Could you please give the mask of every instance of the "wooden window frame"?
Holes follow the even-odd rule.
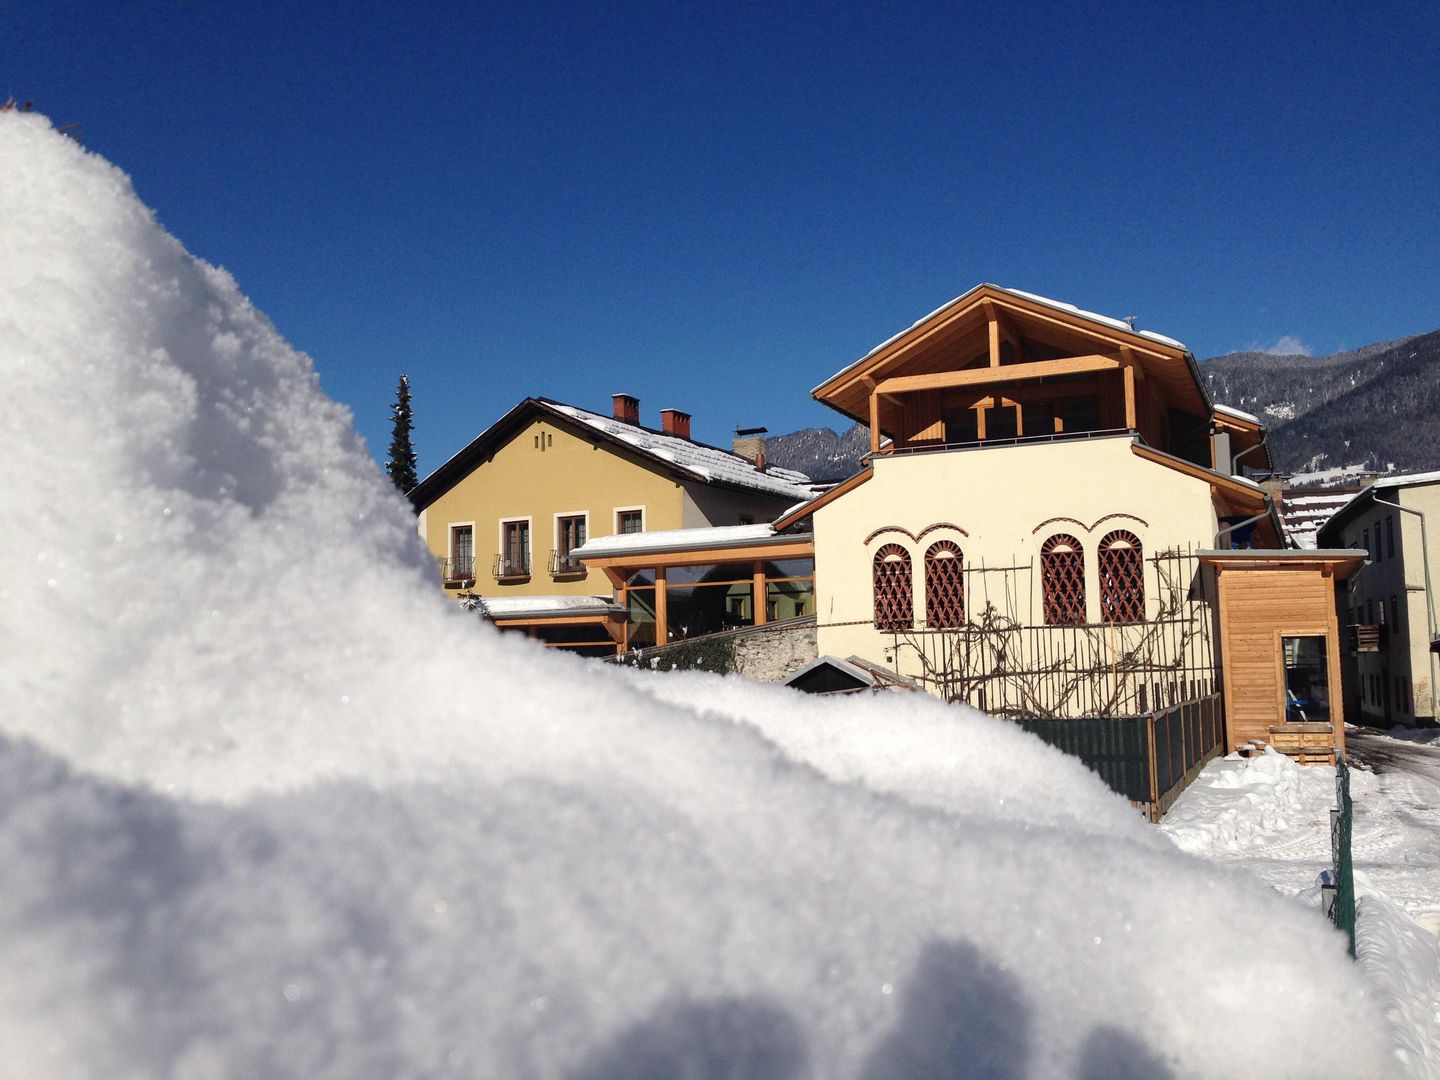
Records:
[[[891,543],[880,546],[871,557],[872,577],[872,621],[876,631],[896,633],[914,630],[914,587],[913,560],[909,551],[900,545]],[[903,574],[887,570],[882,573],[882,566],[904,566]],[[893,589],[894,596],[887,595]]]
[[[621,516],[625,514],[639,513],[641,526],[639,532],[646,532],[648,515],[646,505],[635,505],[633,506],[618,506],[613,509],[612,522],[614,535],[627,535],[621,529]]]
[[[534,539],[533,516],[525,515],[498,519],[497,539],[500,564],[502,569],[509,569],[506,559],[508,548],[506,534],[507,526],[524,525],[526,538],[523,569],[513,573],[503,573],[496,575],[503,580],[527,579],[533,574],[534,564],[533,551]]]
[[[475,574],[476,547],[475,543],[476,521],[447,522],[447,553],[446,562],[448,570],[445,576],[448,581],[465,581],[474,580]],[[462,575],[455,573],[454,568],[457,560],[455,542],[457,530],[470,529],[470,573]]]
[[[1085,546],[1072,534],[1054,533],[1044,541],[1041,548],[1041,570],[1042,610],[1046,626],[1086,625],[1088,618],[1088,592],[1086,578]],[[1061,558],[1068,562],[1072,556],[1078,563],[1078,572],[1072,576],[1079,586],[1078,609],[1075,596],[1054,596]],[[1057,551],[1063,544],[1072,547],[1073,551]]]
[[[583,524],[584,538],[577,547],[584,544],[590,537],[589,510],[574,510],[576,511],[557,512],[552,515],[552,538],[554,557],[551,572],[553,576],[571,576],[585,574],[587,570],[581,565],[576,569],[566,567],[570,550],[566,548],[564,542],[563,523],[579,519]]]

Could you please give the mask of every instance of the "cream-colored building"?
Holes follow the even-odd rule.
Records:
[[[1339,597],[1342,620],[1348,627],[1346,660],[1352,676],[1347,682],[1347,707],[1358,722],[1385,725],[1433,722],[1437,715],[1437,658],[1430,648],[1438,632],[1431,583],[1432,568],[1440,568],[1440,532],[1431,533],[1431,526],[1440,531],[1440,472],[1379,478],[1339,509],[1319,531],[1319,543],[1361,549],[1368,553],[1368,566],[1349,579],[1348,590]]]
[[[946,305],[820,384],[813,396],[870,428],[872,455],[861,473],[773,523],[778,532],[812,523],[819,652],[881,663],[943,696],[1020,719],[1138,715],[1223,698],[1230,744],[1305,732],[1305,748],[1328,751],[1344,737],[1328,720],[1340,694],[1332,584],[1360,561],[1353,553],[1288,551],[1270,498],[1245,470],[1270,468],[1264,432],[1256,417],[1211,403],[1191,352],[1175,340],[1035,295],[983,284]],[[1226,641],[1256,629],[1241,655],[1226,657]]]
[[[610,416],[542,398],[525,399],[424,480],[409,495],[419,514],[418,529],[438,563],[444,588],[458,598],[472,598],[500,626],[523,627],[547,643],[612,653],[625,641],[626,611],[616,603],[610,578],[600,569],[589,569],[572,553],[591,539],[612,535],[765,522],[814,493],[806,476],[698,442],[690,438],[690,415],[673,409],[661,410],[659,428],[641,425],[637,398],[616,394]]]

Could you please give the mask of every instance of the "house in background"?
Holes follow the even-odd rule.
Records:
[[[547,644],[594,654],[613,653],[630,642],[630,603],[619,603],[605,570],[588,567],[573,554],[588,541],[603,537],[715,526],[745,526],[765,522],[814,493],[807,476],[767,466],[762,453],[753,458],[700,443],[690,437],[690,415],[675,409],[661,410],[659,429],[640,425],[638,398],[618,393],[608,416],[543,398],[526,398],[410,491],[421,536],[436,559],[444,589],[476,606],[501,628],[521,629]],[[643,605],[643,587],[637,587],[634,604]]]
[[[1429,540],[1427,522],[1440,523],[1440,472],[1380,477],[1342,506],[1319,530],[1319,543],[1363,549],[1371,560],[1363,571],[1353,576],[1338,602],[1348,631],[1346,662],[1349,671],[1347,705],[1355,722],[1383,725],[1434,723],[1437,715],[1437,659],[1430,646],[1438,634],[1431,581],[1432,568],[1440,557],[1440,538]]]
[[[1264,432],[1255,416],[1211,403],[1191,352],[1171,338],[1032,294],[981,284],[892,338],[815,388],[814,397],[870,429],[871,461],[857,475],[772,523],[777,535],[808,524],[814,538],[819,653],[860,658],[996,715],[1068,722],[1065,738],[1080,730],[1072,721],[1141,716],[1172,716],[1179,774],[1191,769],[1204,732],[1232,749],[1255,740],[1276,744],[1309,761],[1343,746],[1334,586],[1362,562],[1356,552],[1288,550],[1271,500],[1245,469],[1270,467]]]

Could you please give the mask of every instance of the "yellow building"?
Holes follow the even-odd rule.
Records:
[[[766,467],[762,453],[757,460],[692,440],[689,414],[673,409],[662,410],[658,429],[641,425],[637,398],[615,394],[609,416],[542,398],[525,399],[424,480],[409,495],[419,514],[419,531],[437,562],[444,589],[458,598],[473,598],[498,626],[524,628],[540,640],[593,652],[615,651],[626,639],[627,611],[614,601],[610,579],[601,569],[588,569],[572,553],[589,540],[610,535],[763,523],[814,494],[807,477],[794,471]]]

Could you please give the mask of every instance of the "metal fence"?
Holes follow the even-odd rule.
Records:
[[[963,626],[932,629],[924,625],[894,634],[897,666],[950,701],[962,701],[994,715],[1024,720],[1034,717],[1136,717],[1211,696],[1219,687],[1212,584],[1193,551],[1170,550],[1146,557],[1144,621],[1047,626],[1037,608],[1038,572],[1034,564],[1002,567],[966,566],[963,591],[971,614]]]
[[[1325,886],[1327,912],[1334,925],[1347,934],[1349,955],[1355,958],[1356,904],[1354,888],[1351,842],[1353,823],[1353,805],[1350,794],[1349,771],[1343,752],[1336,756],[1336,781],[1337,807],[1331,811],[1331,829],[1333,872],[1333,881]]]
[[[1157,711],[1136,716],[1079,718],[1025,718],[1018,721],[1021,727],[1057,748],[1080,759],[1116,791],[1126,797],[1152,821],[1158,821],[1204,765],[1221,751],[1224,737],[1223,709],[1220,694],[1210,694]]]

